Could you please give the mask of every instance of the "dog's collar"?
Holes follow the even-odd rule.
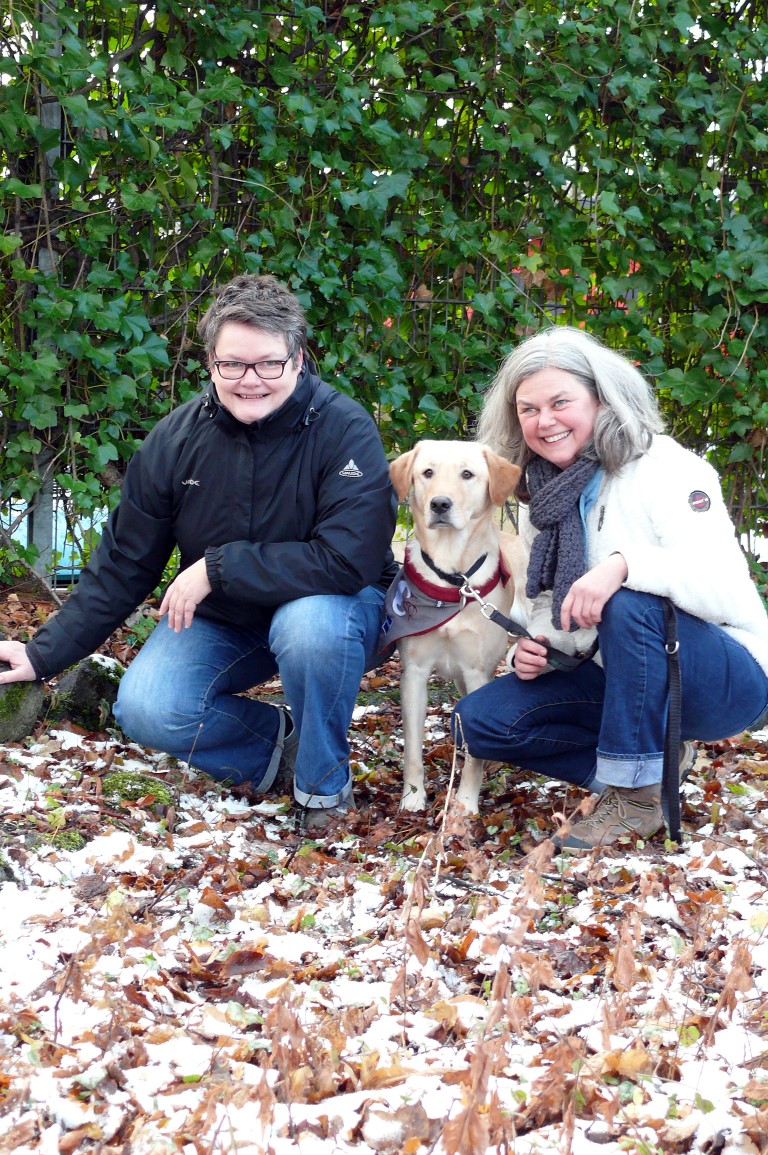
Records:
[[[463,574],[456,573],[450,574],[440,569],[422,547],[421,555],[427,566],[443,581],[453,586],[460,587],[464,585],[465,581],[475,573],[483,564],[487,557],[487,553],[480,556],[467,571]]]
[[[450,584],[448,589],[430,581],[415,569],[407,551],[403,566],[405,576],[412,585],[426,595],[438,601],[456,603],[462,601],[461,588],[469,577],[477,571],[487,558],[487,553],[477,560],[464,575],[448,574],[438,568],[422,549],[421,555],[428,566],[443,580]],[[483,597],[490,593],[501,580],[505,586],[511,575],[505,566],[500,552],[496,569],[477,591]]]

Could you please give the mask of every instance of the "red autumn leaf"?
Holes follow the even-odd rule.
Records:
[[[224,914],[229,918],[233,918],[233,912],[227,904],[216,891],[207,886],[200,897],[200,902]]]
[[[221,968],[222,975],[229,977],[251,973],[265,969],[272,960],[270,956],[259,950],[249,949],[242,949],[234,952],[222,963]]]
[[[405,937],[408,944],[421,965],[424,966],[429,958],[430,950],[429,946],[421,932],[419,924],[414,917],[409,918],[405,928]]]

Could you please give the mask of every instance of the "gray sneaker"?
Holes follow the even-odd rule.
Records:
[[[350,812],[356,810],[355,797],[351,794],[336,806],[327,808],[313,807],[302,808],[301,823],[303,829],[308,832],[317,833],[323,832],[331,825],[346,817]]]
[[[285,723],[283,745],[279,766],[274,780],[269,792],[280,795],[285,794],[292,794],[296,759],[299,741],[298,731],[287,708],[280,706],[278,708],[285,716]]]
[[[609,845],[631,833],[645,840],[658,831],[664,823],[660,799],[660,786],[657,784],[639,788],[609,787],[600,796],[593,812],[587,817],[575,823],[561,836],[556,834],[553,839],[556,849],[583,851]]]
[[[698,757],[698,750],[692,741],[687,740],[680,743],[679,770],[679,781],[681,785],[685,782],[694,768]]]

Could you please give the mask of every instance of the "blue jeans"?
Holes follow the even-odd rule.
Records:
[[[607,785],[635,788],[661,782],[668,699],[668,664],[663,606],[659,597],[622,588],[606,604],[598,631],[603,668],[590,660],[571,673],[555,670],[524,682],[513,673],[502,676],[464,698],[456,707],[452,723],[454,735],[476,757],[516,765],[550,777],[597,790]],[[718,627],[677,610],[682,693],[681,737],[713,741],[748,730],[768,709],[768,677],[747,650]]]
[[[234,784],[249,783],[259,791],[268,791],[278,770],[285,727],[285,714],[271,704],[239,695],[279,673],[299,738],[293,791],[299,804],[330,808],[351,794],[348,730],[363,673],[376,666],[384,593],[369,586],[355,596],[319,595],[293,600],[276,609],[268,627],[232,627],[196,615],[190,627],[177,634],[161,620],[123,676],[114,712],[121,730],[139,743],[168,753],[217,778]]]

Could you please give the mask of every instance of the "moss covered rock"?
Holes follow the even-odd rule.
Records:
[[[65,718],[89,730],[101,730],[109,722],[124,668],[119,662],[100,655],[93,655],[84,659],[65,673],[59,680],[52,696],[49,719],[55,722]]]
[[[41,682],[17,682],[0,686],[0,743],[18,742],[30,735],[41,713],[44,697],[44,688]],[[9,669],[8,663],[0,663],[0,669],[5,670]]]

